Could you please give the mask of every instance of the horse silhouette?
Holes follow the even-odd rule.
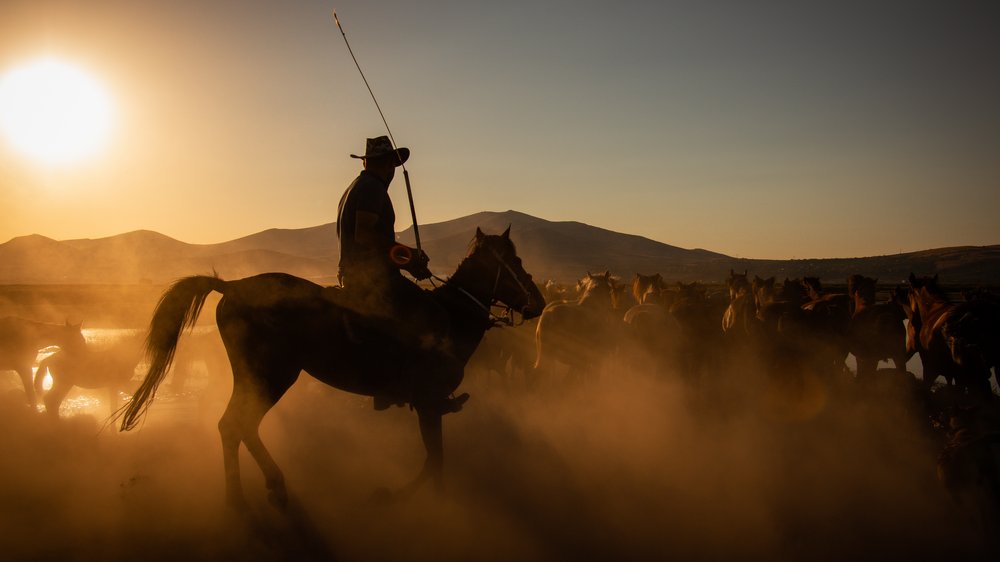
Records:
[[[533,384],[537,384],[539,373],[552,371],[558,363],[569,366],[569,378],[582,379],[592,374],[600,362],[616,345],[621,322],[615,311],[614,285],[609,271],[602,274],[589,274],[578,282],[581,295],[577,301],[551,303],[544,310],[538,322],[535,335],[536,350],[535,377]]]
[[[822,367],[834,371],[843,371],[846,358],[849,352],[848,333],[851,317],[851,297],[843,293],[830,293],[825,291],[819,277],[803,277],[802,282],[809,300],[802,307],[806,314],[817,344],[818,364]]]
[[[58,419],[60,405],[72,388],[77,387],[91,390],[107,389],[109,409],[112,414],[118,409],[119,392],[129,390],[129,383],[141,358],[141,345],[132,338],[127,338],[103,349],[92,349],[90,345],[77,348],[61,349],[40,362],[35,376],[34,385],[36,395],[42,396],[47,412],[52,416]],[[52,378],[52,385],[47,393],[43,392],[43,381],[46,374]]]
[[[421,334],[420,342],[433,341],[433,345],[415,345],[409,339],[399,338],[347,306],[339,292],[287,274],[269,273],[233,281],[199,275],[179,280],[166,291],[154,311],[146,347],[151,367],[131,402],[121,413],[121,430],[133,429],[149,406],[171,363],[181,331],[194,323],[207,297],[213,290],[224,295],[217,306],[216,321],[231,363],[234,379],[233,394],[219,424],[223,448],[227,504],[242,509],[246,504],[240,480],[239,447],[242,442],[263,472],[272,505],[287,506],[288,496],[283,474],[260,439],[258,426],[266,413],[294,383],[302,370],[328,385],[360,395],[402,397],[416,412],[427,457],[417,477],[390,496],[397,499],[407,497],[429,479],[439,491],[443,486],[442,471],[443,457],[442,415],[459,409],[464,399],[448,400],[463,379],[465,366],[488,328],[495,324],[489,309],[496,303],[518,310],[526,319],[540,315],[545,301],[518,257],[508,229],[501,235],[485,235],[477,228],[469,252],[447,282],[426,293],[447,315],[434,333]],[[425,318],[406,318],[407,324],[420,325]]]
[[[657,273],[650,275],[635,273],[630,284],[631,289],[631,293],[637,304],[665,304],[669,306],[669,298],[667,288],[661,274]]]
[[[723,334],[719,320],[725,311],[726,302],[709,297],[706,286],[697,282],[686,283],[677,282],[677,291],[672,295],[668,309],[671,317],[675,319],[680,331],[676,354],[677,362],[683,376],[688,383],[696,383],[709,371],[716,366],[717,353],[722,343]]]
[[[661,373],[676,370],[679,366],[680,352],[683,347],[683,335],[680,324],[670,312],[669,302],[674,299],[663,298],[667,291],[659,273],[648,276],[636,273],[631,284],[632,293],[639,302],[626,311],[623,318],[623,330],[622,347],[619,351],[622,358],[626,361],[638,360],[638,364],[632,366],[644,366],[647,361],[652,368]]]
[[[869,379],[877,372],[879,360],[891,360],[897,372],[905,372],[908,359],[906,329],[904,322],[907,317],[905,311],[892,300],[880,303],[876,302],[877,279],[855,274],[848,277],[848,294],[852,297],[854,310],[849,323],[848,336],[849,350],[855,357],[857,364],[857,378],[862,379]]]
[[[1000,308],[1000,301],[991,295],[980,292],[967,295],[965,303],[958,304],[952,314],[950,321],[945,324],[942,332],[948,344],[952,357],[956,364],[974,369],[992,371],[995,378],[1000,385]]]
[[[34,408],[38,404],[34,390],[32,367],[36,360],[39,350],[51,346],[58,346],[61,350],[81,349],[86,344],[81,329],[81,324],[71,324],[67,321],[64,325],[37,322],[9,316],[0,318],[0,370],[15,370],[21,378],[28,404]]]
[[[736,352],[748,350],[754,346],[760,331],[760,322],[757,316],[756,300],[754,295],[753,288],[745,270],[741,275],[730,269],[730,275],[726,283],[729,295],[729,302],[723,314],[721,328],[730,351]]]
[[[918,277],[911,273],[908,281],[910,286],[909,295],[911,306],[915,316],[919,314],[919,330],[917,334],[917,348],[924,366],[924,382],[929,386],[939,375],[967,391],[982,397],[992,393],[989,381],[989,367],[983,364],[955,361],[947,333],[955,331],[962,322],[966,322],[970,325],[978,324],[967,315],[977,315],[982,312],[968,303],[955,303],[950,300],[944,290],[939,286],[937,275],[930,277]]]

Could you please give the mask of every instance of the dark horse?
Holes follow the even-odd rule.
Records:
[[[215,290],[223,294],[216,311],[216,320],[234,372],[233,394],[219,425],[223,446],[227,503],[237,508],[245,505],[240,479],[238,447],[242,441],[263,472],[271,503],[283,507],[288,500],[284,477],[259,437],[258,428],[263,417],[293,384],[303,370],[327,384],[349,392],[371,396],[403,396],[416,411],[427,456],[420,474],[397,494],[405,498],[429,478],[441,489],[443,456],[442,417],[455,402],[447,399],[462,382],[465,366],[488,328],[495,324],[489,308],[496,302],[519,311],[526,318],[538,317],[544,306],[544,298],[523,268],[507,230],[501,235],[484,235],[478,228],[468,253],[448,282],[425,294],[445,311],[446,321],[437,323],[435,332],[420,334],[422,345],[385,335],[387,330],[374,327],[371,319],[349,309],[339,292],[287,274],[269,273],[229,282],[205,275],[181,279],[164,293],[154,313],[146,346],[151,367],[131,402],[122,413],[122,430],[132,429],[141,419],[170,366],[181,330],[195,322],[207,296]],[[407,324],[422,324],[422,318],[407,318]]]
[[[989,380],[989,366],[982,362],[958,361],[953,353],[955,331],[962,332],[961,323],[972,325],[981,324],[973,319],[981,312],[976,304],[952,302],[938,283],[937,277],[917,277],[911,273],[909,280],[909,297],[914,317],[919,316],[919,329],[916,334],[916,348],[920,354],[924,368],[924,383],[929,386],[939,376],[955,383],[962,390],[981,397],[990,395],[992,391]],[[949,332],[953,336],[949,342]]]
[[[32,321],[10,316],[0,318],[0,370],[14,370],[20,375],[29,405],[36,407],[36,398],[33,387],[32,367],[40,349],[51,346],[58,346],[64,350],[73,350],[83,348],[85,341],[81,331],[81,324],[52,324]]]
[[[897,372],[906,372],[906,363],[910,355],[907,350],[907,329],[903,322],[908,319],[905,309],[893,300],[876,303],[877,279],[853,273],[848,279],[848,293],[853,300],[854,308],[849,325],[848,334],[849,350],[855,357],[857,365],[857,377],[862,380],[870,380],[878,370],[878,363],[882,360],[891,360]]]

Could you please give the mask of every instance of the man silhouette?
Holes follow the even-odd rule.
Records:
[[[402,275],[400,270],[405,270],[419,280],[427,279],[432,275],[427,266],[428,258],[422,251],[395,242],[395,212],[387,191],[397,168],[408,159],[410,152],[407,148],[394,149],[388,137],[368,138],[364,155],[350,155],[362,160],[364,168],[343,194],[338,207],[337,231],[340,242],[339,278],[342,286],[348,291],[359,310],[380,316],[395,316],[406,308],[406,304],[423,297],[421,289]]]
[[[388,190],[396,169],[408,159],[410,152],[407,148],[394,149],[388,136],[367,139],[365,155],[350,155],[362,160],[364,168],[344,193],[339,203],[337,229],[340,245],[339,277],[350,307],[376,321],[380,332],[408,343],[415,349],[445,351],[446,343],[432,340],[430,334],[443,332],[438,327],[447,320],[445,311],[417,285],[403,276],[400,271],[406,271],[418,280],[429,279],[428,258],[422,251],[398,243],[395,238],[395,214]],[[412,399],[406,392],[374,396],[375,408],[381,410],[393,404],[402,405]],[[440,398],[436,407],[443,413],[459,411],[467,398],[467,394],[455,398]]]

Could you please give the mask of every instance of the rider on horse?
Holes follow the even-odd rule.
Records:
[[[400,244],[396,240],[394,226],[395,214],[388,190],[397,168],[408,159],[410,152],[407,148],[394,149],[388,136],[367,139],[365,154],[350,156],[362,160],[364,168],[344,193],[339,203],[337,229],[340,245],[339,280],[351,308],[377,321],[383,330],[403,339],[415,341],[416,346],[427,349],[436,343],[426,340],[426,335],[433,332],[415,319],[441,320],[446,314],[420,287],[403,276],[400,271],[406,271],[418,280],[428,279],[432,275],[427,266],[429,259],[421,250]],[[405,397],[378,397],[374,398],[376,409],[383,409],[394,403],[405,402]],[[462,401],[445,405],[445,409],[456,411],[461,408]]]
[[[350,155],[362,160],[364,168],[344,193],[339,203],[337,229],[340,245],[339,277],[342,287],[363,298],[361,306],[368,311],[389,315],[400,310],[398,305],[410,300],[419,288],[400,274],[400,270],[408,271],[419,280],[430,278],[431,273],[427,267],[428,258],[422,251],[396,243],[394,230],[395,214],[388,190],[396,169],[408,159],[410,152],[406,147],[394,150],[388,136],[367,139],[365,155]]]

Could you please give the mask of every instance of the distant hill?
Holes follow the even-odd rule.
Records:
[[[889,256],[812,260],[764,260],[738,259],[702,249],[684,249],[634,235],[619,233],[573,221],[552,222],[515,211],[484,212],[439,223],[420,225],[421,243],[431,258],[431,270],[440,275],[449,275],[464,256],[477,226],[489,233],[498,233],[511,226],[512,237],[527,268],[535,278],[570,282],[588,272],[608,271],[626,278],[635,273],[662,273],[668,280],[721,282],[732,268],[767,277],[791,278],[812,275],[837,283],[856,271],[888,283],[902,281],[910,272],[941,275],[943,282],[994,285],[1000,283],[1000,246],[945,248]],[[186,275],[218,273],[223,278],[232,279],[269,271],[282,271],[326,284],[335,283],[339,255],[334,223],[300,229],[271,229],[227,242],[206,245],[188,244],[152,231],[137,231],[104,238],[58,241],[38,235],[20,236],[0,245],[0,284],[165,283]],[[412,226],[399,234],[401,241],[413,245]]]

